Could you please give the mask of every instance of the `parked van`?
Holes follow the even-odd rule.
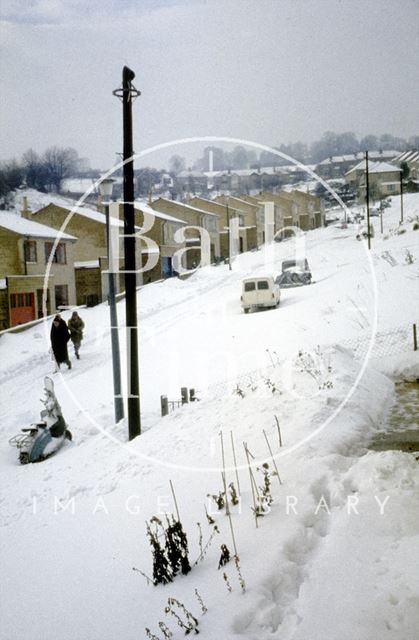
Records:
[[[280,288],[275,282],[273,276],[258,276],[245,278],[242,283],[242,287],[241,304],[244,311],[246,313],[253,308],[269,307],[274,308],[278,306],[280,302]]]

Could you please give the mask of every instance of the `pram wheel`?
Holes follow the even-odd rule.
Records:
[[[22,465],[24,464],[28,464],[29,462],[29,456],[28,452],[20,452],[19,459],[19,460]]]

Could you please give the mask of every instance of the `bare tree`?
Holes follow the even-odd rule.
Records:
[[[13,192],[15,190],[22,184],[24,176],[22,169],[18,164],[14,158],[13,160],[0,164],[0,208],[7,208],[12,204],[14,195]]]
[[[72,148],[60,148],[55,146],[46,150],[43,157],[43,163],[47,171],[49,187],[53,190],[60,191],[63,179],[72,175],[76,172],[78,164],[78,153]]]
[[[27,186],[42,191],[46,191],[48,183],[48,173],[44,163],[37,153],[33,149],[29,149],[22,157],[22,166],[25,176]]]

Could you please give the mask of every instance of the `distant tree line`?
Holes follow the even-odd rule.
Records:
[[[352,132],[336,133],[328,131],[323,134],[321,138],[310,145],[300,142],[271,147],[281,153],[277,154],[267,151],[262,151],[258,154],[255,150],[239,145],[228,151],[216,146],[209,146],[204,149],[203,155],[194,162],[191,166],[187,167],[185,159],[179,155],[173,155],[169,162],[169,170],[172,175],[178,175],[182,170],[208,171],[211,165],[214,171],[233,169],[252,169],[289,164],[289,160],[280,154],[283,154],[293,159],[306,164],[316,164],[329,157],[341,155],[353,154],[367,150],[394,150],[401,151],[419,148],[419,136],[412,136],[408,139],[393,136],[389,134],[385,134],[378,136],[370,134],[360,139]]]
[[[63,180],[69,177],[75,177],[80,170],[85,170],[88,163],[85,159],[81,159],[73,148],[63,148],[54,146],[47,149],[42,155],[38,155],[34,150],[30,149],[23,155],[20,163],[14,159],[0,164],[0,198],[4,205],[7,200],[8,195],[13,191],[21,186],[37,189],[42,192],[60,192]]]

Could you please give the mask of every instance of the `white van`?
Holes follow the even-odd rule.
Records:
[[[276,308],[280,302],[280,288],[275,282],[273,276],[258,276],[245,278],[242,283],[242,288],[241,303],[244,313],[248,313],[249,310],[253,308],[266,307]]]

